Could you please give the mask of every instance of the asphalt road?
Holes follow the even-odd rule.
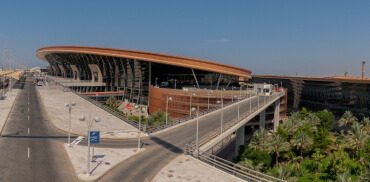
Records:
[[[66,139],[66,134],[54,128],[43,113],[45,113],[38,95],[32,78],[27,78],[24,87],[19,85],[15,85],[21,89],[1,134],[0,143],[0,181],[32,181],[43,182],[58,181],[65,182],[78,181],[71,164],[63,148],[63,143]]]
[[[144,144],[143,147],[146,148],[146,151],[131,158],[130,158],[110,171],[107,175],[103,176],[100,180],[105,182],[118,181],[136,182],[137,181],[151,181],[160,170],[171,161],[178,156],[184,153],[185,145],[190,142],[195,140],[196,122],[192,122],[173,129],[169,131],[144,140]],[[199,120],[199,135],[200,137],[221,126],[220,125],[221,112],[217,112]],[[228,122],[237,117],[237,105],[236,105],[224,110],[224,123]],[[123,141],[106,141],[112,146],[118,145],[121,146],[134,146],[134,140],[130,140],[126,143]],[[249,101],[245,101],[240,104],[240,114],[249,110]],[[257,96],[252,99],[252,107],[257,104]],[[264,97],[260,97],[260,101],[262,101]],[[105,145],[103,141],[101,145]]]
[[[32,78],[28,77],[26,82],[25,87],[21,89],[13,107],[7,122],[1,134],[0,143],[0,181],[78,181],[71,164],[63,148],[63,143],[67,143],[67,134],[55,128],[47,119]],[[184,153],[185,145],[190,142],[195,140],[196,122],[191,122],[168,131],[143,140],[143,146],[147,151],[130,158],[111,170],[107,175],[103,176],[100,180],[109,182],[124,181],[132,182],[151,181],[160,170],[171,161],[178,156]],[[220,123],[221,112],[216,112],[199,120],[199,135],[200,137],[219,127]],[[103,140],[97,147],[133,148],[137,146],[137,140],[129,139],[131,140]],[[229,108],[224,110],[224,123],[228,122],[237,117],[237,104]],[[241,113],[249,110],[249,101],[245,101],[240,104]],[[257,98],[252,98],[252,106],[257,104]],[[85,141],[81,143],[83,145]]]

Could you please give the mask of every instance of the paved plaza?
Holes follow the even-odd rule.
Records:
[[[92,146],[91,149],[91,154],[92,160],[90,160],[90,169],[91,175],[87,177],[87,155],[88,151],[87,146],[83,146],[73,145],[69,146],[65,143],[65,148],[67,152],[77,176],[83,180],[95,180],[108,172],[109,170],[123,161],[134,155],[144,151],[143,147],[138,153],[137,148],[125,149],[121,149],[99,148],[95,147],[94,151],[94,155],[92,155]]]
[[[241,182],[245,180],[243,180],[213,167],[206,164],[202,162],[196,160],[189,156],[184,155],[180,155],[164,167],[160,171],[153,180],[153,182],[182,182],[186,181],[191,182]]]
[[[92,131],[101,131],[101,138],[119,139],[126,138],[137,138],[138,134],[137,129],[107,112],[94,105],[75,94],[71,92],[65,92],[61,90],[61,87],[53,86],[38,86],[37,88],[46,109],[49,117],[54,125],[58,128],[64,131],[68,132],[69,122],[69,115],[68,108],[64,106],[71,101],[76,102],[76,105],[72,107],[71,121],[71,133],[77,135],[81,135],[86,136],[87,130],[87,121],[83,122],[79,120],[80,116],[83,115],[88,119],[90,113],[92,118],[99,117],[101,121],[97,123],[95,122],[92,127]]]

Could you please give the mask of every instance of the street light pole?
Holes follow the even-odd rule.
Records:
[[[5,90],[4,85],[5,87],[4,83],[5,85],[5,57],[7,50],[6,46],[4,50],[3,61],[3,70],[2,68],[3,72],[3,87],[2,85],[3,93],[3,97],[5,94]]]
[[[89,113],[89,118],[87,122],[88,132],[88,137],[87,135],[88,141],[88,149],[87,166],[87,174],[85,175],[90,176],[90,132],[92,125],[94,121],[96,122],[100,122],[100,118],[98,117],[94,118],[92,121],[91,116]],[[80,119],[80,121],[85,121],[86,117],[85,116],[81,116]]]
[[[144,108],[141,108],[139,110],[139,127],[138,142],[138,151],[140,151],[141,147],[141,112],[144,111]],[[138,109],[139,108],[136,104],[135,109]]]
[[[192,96],[195,96],[195,93],[192,93],[190,97],[190,109],[189,116],[191,119],[191,114],[192,106],[191,108],[192,102]]]
[[[71,142],[70,141],[71,125],[71,110],[72,106],[74,106],[77,104],[75,102],[71,102],[71,100],[69,104],[67,103],[66,102],[65,106],[68,107],[69,111],[69,125],[68,140],[68,144],[70,147]]]
[[[213,93],[212,89],[209,93],[208,98],[208,113],[209,111],[209,106],[210,94]]]
[[[168,102],[169,100],[172,101],[172,97],[168,97],[168,94],[167,96],[166,109],[166,127],[167,129],[168,119]]]

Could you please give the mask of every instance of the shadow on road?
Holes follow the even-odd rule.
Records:
[[[151,137],[150,140],[151,140],[158,144],[166,149],[167,149],[172,152],[177,154],[181,154],[185,152],[182,149],[175,146],[157,137]]]

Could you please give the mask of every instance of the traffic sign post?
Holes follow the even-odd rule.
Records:
[[[89,136],[90,140],[90,143],[93,144],[92,158],[93,158],[95,162],[94,153],[94,144],[96,144],[100,143],[100,131],[90,131],[90,138]]]
[[[129,109],[127,110],[131,109],[131,105],[129,104],[127,104],[126,107],[126,109]]]

